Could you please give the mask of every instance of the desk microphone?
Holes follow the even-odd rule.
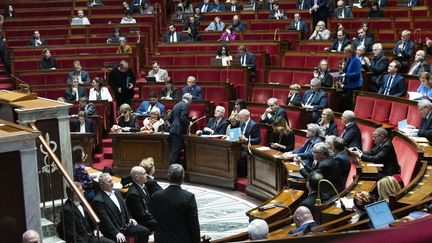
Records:
[[[191,135],[190,129],[191,131],[191,126],[197,122],[207,117],[205,116],[207,115],[205,115],[201,117],[192,122],[191,121],[188,127],[188,135]]]

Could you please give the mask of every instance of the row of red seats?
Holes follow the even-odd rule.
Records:
[[[421,118],[419,115],[416,101],[411,101],[404,98],[386,96],[373,93],[365,92],[359,92],[356,98],[355,106],[354,111],[357,117],[374,120],[382,123],[386,123],[391,125],[397,127],[399,121],[406,119],[409,124],[419,127],[421,122]]]

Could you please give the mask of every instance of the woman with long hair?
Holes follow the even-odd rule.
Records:
[[[338,135],[338,129],[336,124],[334,121],[334,115],[333,111],[329,108],[325,108],[322,112],[321,114],[321,118],[318,124],[321,128],[324,134],[324,136],[333,135],[337,137]]]
[[[89,100],[92,101],[102,100],[106,100],[109,102],[111,102],[113,100],[111,95],[107,87],[104,87],[104,83],[102,78],[98,77],[95,77],[92,81],[92,87],[89,92]]]
[[[282,117],[277,117],[275,121],[272,125],[273,129],[272,139],[270,143],[270,147],[277,150],[284,152],[292,151],[294,148],[295,142],[294,133],[293,131],[288,124],[288,122]]]

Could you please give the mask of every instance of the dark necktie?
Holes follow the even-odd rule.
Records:
[[[308,99],[306,103],[306,105],[310,105],[311,104],[316,93],[314,91],[312,94]]]
[[[389,95],[391,89],[392,83],[394,79],[393,75],[392,77],[391,75],[388,80],[386,89],[384,93],[384,95]]]

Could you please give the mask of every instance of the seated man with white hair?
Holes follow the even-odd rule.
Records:
[[[354,112],[350,110],[345,110],[347,111],[344,111],[341,118],[344,125],[344,128],[341,136],[345,142],[345,146],[349,148],[354,147],[359,148],[357,149],[362,149],[362,139],[361,132],[355,120],[355,116]]]
[[[420,115],[422,119],[420,126],[417,133],[417,136],[421,137],[425,137],[430,141],[432,141],[432,102],[427,99],[421,99],[418,104],[418,108]],[[408,125],[407,128],[411,129],[416,129],[416,127],[412,125]],[[415,130],[414,131],[410,131],[410,133],[415,133]]]
[[[321,115],[317,111],[328,107],[328,100],[327,93],[323,90],[321,88],[321,80],[318,78],[313,78],[310,82],[310,90],[306,91],[304,95],[303,96],[302,102],[302,106],[307,109],[311,109],[313,111],[312,116],[311,122],[316,123]]]
[[[422,50],[418,50],[415,55],[414,61],[410,67],[408,73],[408,75],[419,76],[420,73],[425,72],[429,72],[430,70],[430,66],[428,62],[425,58],[426,53]]]
[[[229,123],[226,119],[224,119],[225,112],[225,108],[222,106],[216,106],[216,108],[214,114],[214,118],[211,118],[208,122],[206,126],[203,130],[199,130],[195,133],[198,135],[202,134],[211,135],[225,135],[226,133],[226,129]]]
[[[273,124],[277,117],[283,117],[287,122],[288,120],[287,115],[285,111],[286,110],[279,106],[278,99],[276,98],[269,98],[267,102],[268,107],[261,116],[261,122],[269,124]]]
[[[255,219],[249,223],[248,228],[249,239],[252,240],[258,240],[267,239],[268,237],[269,228],[267,222],[261,219]]]
[[[311,228],[318,225],[314,220],[313,216],[308,208],[304,206],[299,206],[296,210],[293,215],[293,219],[295,224],[297,228],[294,229],[288,232],[288,234],[294,234],[300,232],[302,232],[299,234],[303,235],[309,232],[310,232]]]

